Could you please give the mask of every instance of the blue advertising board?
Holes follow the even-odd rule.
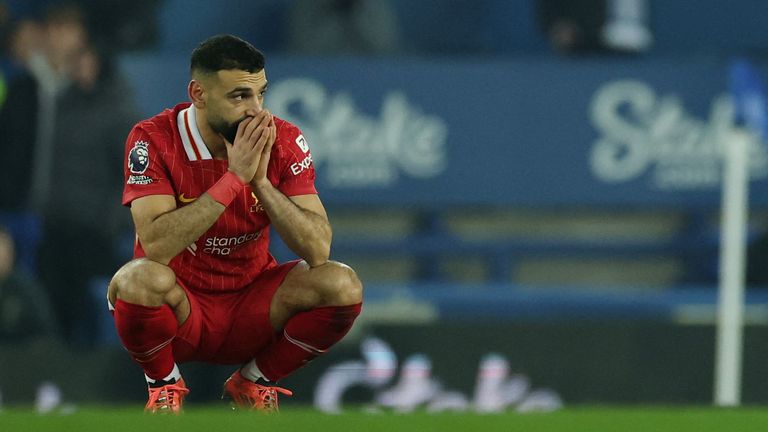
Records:
[[[299,125],[308,141],[318,173],[317,186],[327,203],[413,204],[495,204],[527,206],[588,205],[625,206],[719,206],[722,157],[733,122],[733,105],[727,93],[727,61],[691,60],[598,59],[590,60],[526,59],[503,61],[455,61],[451,60],[319,58],[269,58],[267,72],[270,83],[266,104],[274,113]],[[139,101],[147,116],[186,98],[187,58],[124,58],[122,68],[135,85]],[[768,205],[768,149],[756,138],[750,149],[752,201]]]

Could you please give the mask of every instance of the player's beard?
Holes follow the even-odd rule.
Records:
[[[226,120],[221,119],[221,120],[214,122],[210,124],[211,128],[216,132],[220,134],[230,143],[234,143],[237,133],[238,128],[240,123],[249,116],[243,116],[243,117],[231,123],[227,123]]]

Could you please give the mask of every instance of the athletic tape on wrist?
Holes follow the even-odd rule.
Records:
[[[221,177],[219,181],[210,188],[209,188],[207,192],[213,199],[226,207],[233,201],[242,190],[245,185],[234,173],[228,171],[228,172]]]

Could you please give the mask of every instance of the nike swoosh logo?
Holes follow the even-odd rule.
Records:
[[[178,196],[179,201],[183,203],[190,203],[196,200],[197,198],[198,197],[188,198],[184,196],[184,193],[183,193]]]

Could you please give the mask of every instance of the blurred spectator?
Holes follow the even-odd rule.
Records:
[[[648,0],[607,0],[607,19],[601,30],[601,38],[606,47],[619,52],[632,53],[638,53],[649,50],[653,42],[653,37],[648,22],[649,17]]]
[[[42,45],[27,56],[28,77],[10,87],[8,101],[0,114],[0,131],[14,132],[0,137],[0,146],[4,154],[25,153],[19,167],[13,166],[10,173],[4,173],[11,186],[2,187],[29,191],[23,196],[13,192],[14,201],[3,203],[15,208],[26,208],[43,216],[44,226],[38,260],[41,281],[50,294],[63,335],[69,339],[88,343],[93,327],[94,313],[89,309],[88,286],[94,276],[113,273],[124,259],[116,256],[117,244],[130,229],[129,214],[120,206],[124,137],[139,117],[126,84],[109,62],[104,60],[91,44],[83,12],[72,4],[51,9],[46,18]]]
[[[36,337],[51,337],[54,333],[54,323],[49,301],[47,297],[36,282],[30,277],[19,272],[15,267],[15,247],[13,239],[4,227],[0,227],[0,342],[15,342]]]
[[[19,65],[27,65],[35,53],[40,51],[43,44],[43,30],[42,26],[38,21],[31,19],[23,19],[11,25],[10,32],[8,36],[8,49],[9,55],[12,61]]]
[[[540,24],[555,51],[564,54],[627,53],[638,53],[648,50],[652,42],[652,37],[647,25],[648,13],[647,0],[538,0]]]
[[[56,102],[56,115],[53,127],[55,142],[46,156],[50,162],[47,167],[36,171],[42,187],[37,189],[39,208],[44,217],[44,228],[40,254],[41,279],[51,294],[65,335],[70,339],[77,338],[83,342],[89,343],[95,317],[88,307],[88,286],[93,276],[113,273],[124,259],[116,256],[117,244],[130,227],[129,215],[120,204],[123,159],[124,137],[139,117],[127,85],[108,62],[104,61],[92,47],[83,46],[76,55],[65,59],[66,65],[60,65],[59,70],[65,71],[71,84],[62,91]],[[58,37],[50,32],[48,37]],[[70,43],[76,45],[74,38]]]
[[[0,0],[0,25],[6,20],[10,19],[23,20],[38,19],[45,15],[45,11],[54,8],[59,9],[76,8],[82,11],[85,23],[89,30],[93,43],[99,47],[109,47],[110,53],[150,48],[156,44],[158,36],[157,11],[164,0]]]
[[[288,46],[291,51],[304,54],[383,54],[397,52],[400,47],[400,34],[396,14],[388,1],[384,0],[296,0],[288,15],[289,36]]]

